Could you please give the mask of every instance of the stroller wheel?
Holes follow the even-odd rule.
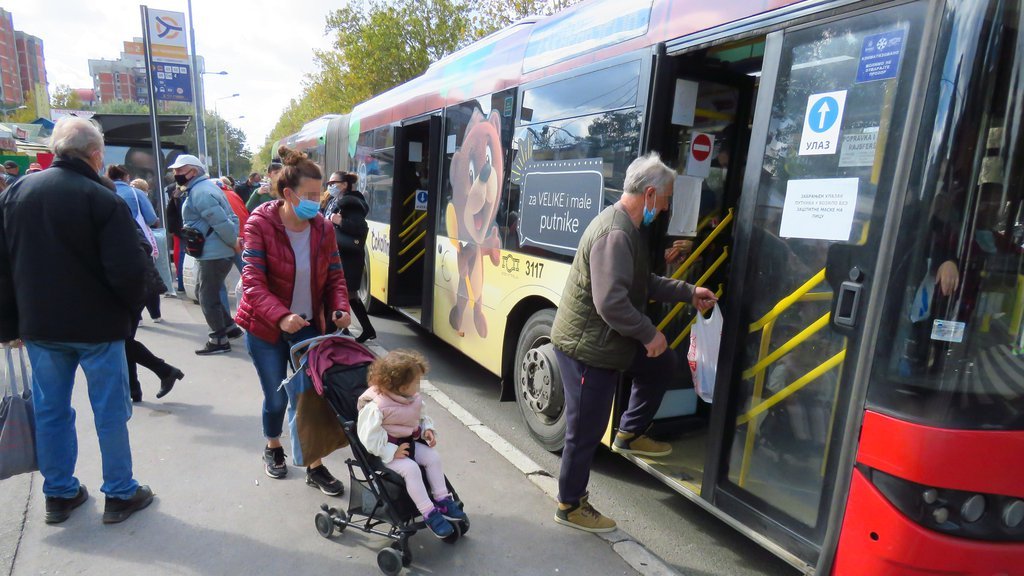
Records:
[[[400,573],[403,566],[402,555],[399,551],[392,548],[386,548],[379,551],[377,555],[377,563],[380,570],[389,576],[394,576]]]
[[[457,542],[461,536],[461,522],[452,523],[454,530],[452,534],[442,539],[445,543],[449,544],[453,544]]]
[[[402,553],[402,563],[403,567],[407,567],[411,565],[413,560],[411,549],[408,542],[408,538],[404,537],[399,541],[391,543],[391,548]]]
[[[315,525],[318,533],[325,538],[329,538],[333,535],[335,527],[334,522],[330,515],[325,512],[318,512],[315,516]]]
[[[461,533],[463,536],[469,531],[470,527],[470,522],[468,518],[462,520],[457,523]]]

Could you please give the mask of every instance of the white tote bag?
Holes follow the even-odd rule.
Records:
[[[711,403],[713,399],[723,322],[721,310],[716,303],[709,318],[704,318],[702,314],[698,313],[691,332],[691,368],[694,374],[694,384],[698,396],[707,403]]]

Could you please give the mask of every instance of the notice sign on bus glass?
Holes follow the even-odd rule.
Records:
[[[894,78],[897,76],[904,44],[905,30],[899,29],[865,37],[863,44],[857,73],[856,82],[860,83]]]
[[[548,161],[535,161],[530,158],[532,147],[530,140],[519,140],[519,151],[513,169],[513,180],[522,187],[519,224],[520,246],[533,246],[566,255],[574,255],[585,227],[598,215],[603,206],[602,200],[604,188],[603,158],[590,158]]]

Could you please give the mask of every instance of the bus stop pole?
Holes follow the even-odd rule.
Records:
[[[162,252],[167,252],[166,233],[166,201],[164,197],[164,185],[163,172],[165,168],[160,143],[159,125],[157,115],[157,104],[154,83],[154,66],[153,66],[148,7],[140,4],[144,45],[144,55],[145,59],[151,133],[151,143],[153,156],[156,161],[157,168],[155,172],[159,203],[157,208],[161,224],[165,231],[165,241]],[[168,275],[172,280],[175,278],[174,271],[171,267],[172,258],[167,258]],[[176,287],[172,281],[168,291],[172,294],[176,294]]]

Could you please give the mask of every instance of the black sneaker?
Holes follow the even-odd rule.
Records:
[[[85,485],[80,485],[78,492],[75,496],[69,498],[55,497],[45,497],[45,523],[50,524],[55,524],[63,522],[69,518],[72,511],[84,503],[88,498],[88,493]]]
[[[235,325],[224,334],[230,339],[236,339],[240,337],[244,334],[243,330],[239,326]]]
[[[266,447],[264,451],[263,459],[265,464],[265,472],[267,476],[276,479],[284,478],[287,474],[286,456],[282,447],[278,447],[274,448]]]
[[[148,485],[140,485],[133,496],[127,499],[112,498],[108,496],[105,503],[105,508],[103,516],[103,523],[108,524],[119,523],[124,521],[135,512],[143,509],[149,506],[152,502],[154,494]]]
[[[318,488],[325,495],[338,497],[343,495],[344,491],[343,484],[330,473],[324,465],[311,469],[307,467],[306,480],[306,484],[312,487]]]
[[[208,341],[203,348],[194,351],[196,355],[205,356],[220,354],[230,352],[231,348],[230,344],[226,342],[220,344],[211,342]]]

